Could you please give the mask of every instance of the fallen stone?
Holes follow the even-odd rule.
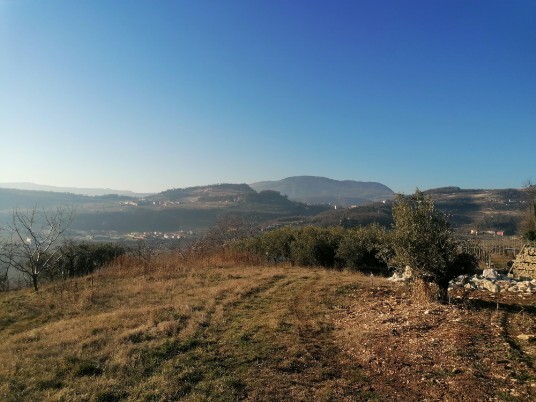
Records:
[[[525,341],[532,342],[536,341],[536,335],[530,334],[521,334],[516,337],[519,339]]]
[[[457,277],[452,281],[455,283],[460,285],[464,285],[466,284],[468,280],[468,276],[466,275],[461,275]]]
[[[389,280],[395,282],[401,282],[406,280],[400,273],[396,272],[387,280]]]
[[[492,269],[484,269],[483,272],[482,276],[485,278],[492,279],[496,279],[498,276],[498,272]]]
[[[500,289],[500,287],[496,284],[488,280],[482,280],[480,283],[480,287],[481,287],[493,293],[495,293],[499,291]]]

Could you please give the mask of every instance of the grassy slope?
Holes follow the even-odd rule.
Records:
[[[331,336],[333,327],[328,314],[339,296],[336,289],[357,281],[355,275],[337,276],[324,271],[281,268],[177,268],[178,264],[168,261],[146,275],[139,269],[128,268],[103,271],[98,276],[67,284],[63,289],[59,284],[46,287],[37,294],[25,290],[1,296],[0,331],[0,360],[9,363],[0,367],[0,397],[9,400],[59,398],[78,400],[128,397],[134,400],[169,399],[185,396],[194,399],[232,399],[243,397],[269,399],[273,397],[307,399],[328,393],[352,394],[354,378],[351,368],[340,367],[337,356],[339,352]]]
[[[0,400],[175,400],[181,398],[188,400],[311,400],[420,399],[424,397],[480,400],[511,395],[508,387],[515,387],[521,400],[531,396],[535,379],[533,349],[515,342],[514,331],[535,331],[534,300],[506,301],[500,315],[495,316],[484,299],[473,305],[434,307],[432,315],[412,305],[402,293],[405,289],[382,280],[351,273],[302,268],[230,266],[218,261],[205,261],[189,266],[172,256],[146,267],[127,261],[88,278],[45,286],[38,294],[25,290],[0,295]],[[488,346],[493,341],[503,350],[510,341],[510,352],[503,355]],[[520,303],[525,303],[523,321],[516,324]],[[486,337],[484,347],[475,342],[475,337]],[[451,339],[446,346],[439,342],[441,336]],[[515,370],[516,376],[509,378],[509,371]],[[438,359],[438,353],[445,353],[444,360]]]

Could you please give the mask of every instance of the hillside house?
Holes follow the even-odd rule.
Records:
[[[514,276],[519,277],[527,277],[536,278],[536,245],[525,245],[517,256],[513,264],[512,268]]]

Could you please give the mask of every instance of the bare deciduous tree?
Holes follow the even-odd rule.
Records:
[[[155,241],[149,242],[145,240],[139,239],[132,245],[127,249],[127,253],[129,254],[139,261],[148,264],[157,256],[163,252],[164,246],[162,241]]]
[[[35,290],[38,291],[38,281],[41,274],[51,267],[60,255],[60,239],[68,227],[72,219],[73,213],[71,208],[59,207],[51,211],[40,210],[35,207],[30,210],[15,209],[12,214],[12,219],[7,229],[9,239],[4,241],[0,254],[0,261],[3,265],[14,268],[23,274],[26,278],[30,280]]]

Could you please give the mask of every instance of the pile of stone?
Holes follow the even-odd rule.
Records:
[[[528,280],[514,277],[510,275],[501,275],[492,269],[485,269],[481,275],[461,275],[450,282],[449,289],[458,288],[464,288],[468,290],[485,290],[496,293],[499,292],[514,292],[524,294],[536,294],[536,279]],[[411,268],[407,266],[403,272],[395,272],[388,280],[395,282],[403,282],[411,279],[412,275]]]
[[[459,276],[450,282],[449,290],[453,288],[460,288],[462,287],[469,290],[485,290],[496,293],[497,292],[513,292],[525,294],[531,294],[536,293],[536,279],[526,280],[508,275],[501,275],[492,269],[485,269],[481,275],[475,275],[471,276],[467,275],[463,275]]]

